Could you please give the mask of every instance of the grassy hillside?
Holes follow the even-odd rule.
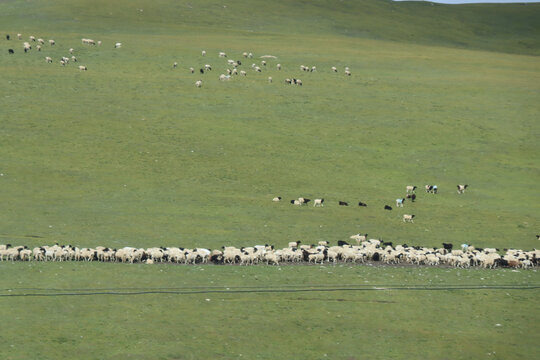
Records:
[[[288,35],[332,35],[464,48],[540,55],[540,4],[481,4],[454,6],[421,2],[394,2],[387,0],[343,1],[334,0],[294,1],[234,0],[225,2],[212,0],[190,1],[157,0],[150,3],[140,0],[121,0],[112,2],[104,0],[84,1],[57,0],[53,1],[25,1],[7,0],[0,3],[1,31],[55,33],[59,30],[84,34],[119,33],[136,34],[193,34],[223,32],[246,36],[264,33]]]
[[[440,246],[441,242],[530,249],[537,246],[540,226],[539,104],[540,82],[538,5],[509,5],[447,6],[379,1],[232,2],[188,1],[0,1],[0,32],[56,39],[56,46],[23,53],[21,40],[0,38],[0,243],[39,245],[57,242],[83,246],[195,246],[212,248],[270,243],[281,247],[294,240],[335,242],[359,232],[399,244]],[[52,358],[110,358],[278,358],[385,359],[438,358],[447,353],[452,359],[485,358],[539,358],[534,328],[539,315],[537,289],[517,290],[342,291],[303,293],[207,293],[215,287],[268,289],[380,285],[538,285],[538,271],[427,269],[356,266],[266,267],[140,265],[88,263],[0,263],[1,359]],[[80,292],[101,289],[201,288],[202,294],[49,296],[59,291]],[[437,196],[418,191],[417,202],[389,212],[382,207],[403,196],[408,185],[438,184]],[[217,77],[229,67],[218,51],[226,51],[231,59],[241,59],[247,76],[220,83]],[[327,199],[323,208],[291,206],[287,201],[300,196]],[[58,64],[72,47],[78,64]],[[303,87],[283,84],[288,76],[303,79]],[[101,47],[80,44],[83,37],[104,41]],[[417,215],[414,225],[402,223],[404,212]],[[210,63],[214,70],[205,74],[189,72]],[[471,186],[464,195],[455,193],[459,182]],[[301,64],[318,68],[313,74],[300,71]],[[263,67],[260,55],[276,55]],[[351,202],[350,208],[337,206],[339,199]],[[243,59],[243,51],[254,52],[254,59]],[[252,70],[252,62],[264,68],[260,74]],[[33,292],[41,296],[6,297]],[[273,196],[283,196],[284,202],[272,203]],[[76,65],[85,64],[89,70],[81,73]],[[345,76],[344,67],[351,67],[352,77]],[[354,206],[361,199],[368,208]],[[203,88],[193,86],[201,78]]]
[[[75,351],[80,359],[150,358],[167,359],[266,359],[289,358],[330,359],[408,359],[412,358],[492,359],[537,358],[540,354],[535,330],[538,317],[538,289],[526,289],[530,285],[538,285],[538,274],[531,271],[517,273],[510,270],[408,269],[337,266],[243,267],[219,266],[160,266],[84,263],[73,264],[33,263],[0,264],[4,280],[0,293],[0,316],[11,324],[0,329],[0,355],[4,359],[70,359]],[[425,288],[423,290],[374,290],[394,285]],[[489,289],[491,285],[525,287],[525,289]],[[487,287],[468,290],[459,287],[471,285]],[[449,286],[456,289],[439,290]]]

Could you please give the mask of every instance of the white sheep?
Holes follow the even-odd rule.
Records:
[[[319,206],[317,207],[322,207],[324,202],[324,198],[320,199],[315,199],[314,202],[314,207]]]
[[[414,222],[414,220],[413,220],[415,216],[416,215],[404,214],[403,217],[403,222]]]
[[[48,56],[46,58],[45,56],[45,61],[48,63],[52,63],[52,58]]]
[[[116,43],[114,48],[118,48],[122,47],[122,43],[118,42]]]
[[[48,39],[49,44],[52,46],[56,45],[55,44],[55,40],[50,39],[49,41]]]
[[[202,87],[202,82],[203,81],[199,80],[195,82],[195,86],[198,88]]]

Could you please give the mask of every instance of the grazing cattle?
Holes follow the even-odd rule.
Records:
[[[293,199],[295,200],[291,200],[290,203],[294,205],[300,205],[302,204],[299,200]]]
[[[195,82],[196,87],[198,88],[202,87],[202,82],[203,81],[199,80]]]
[[[271,200],[274,202],[278,202],[281,201],[282,197],[275,197]]]
[[[10,41],[8,40],[10,40],[10,36],[8,33],[6,36],[6,40]]]
[[[87,67],[82,65],[78,67],[80,71],[87,71]]]
[[[324,202],[324,198],[320,198],[322,199],[315,199],[314,202],[314,207],[318,206],[322,207]]]
[[[339,201],[339,205],[342,206],[348,206],[348,203],[344,201]]]
[[[407,199],[411,199],[412,202],[414,202],[416,198],[416,194],[407,194],[406,197]]]
[[[12,49],[8,49],[8,53],[10,54],[14,54],[14,50]]]
[[[384,208],[384,210],[392,210],[392,207],[388,205],[385,205]]]
[[[403,221],[406,222],[414,222],[413,220],[415,216],[415,215],[404,214],[403,217]]]
[[[463,194],[466,189],[467,189],[468,185],[463,185],[459,184],[461,185],[457,185],[457,190],[458,194]]]
[[[405,198],[399,198],[397,199],[396,200],[396,207],[403,207],[403,204],[405,200]]]
[[[357,204],[362,207],[367,207],[367,204],[363,202],[362,203],[361,201]]]
[[[410,185],[406,186],[406,193],[414,193],[417,187],[415,186]]]

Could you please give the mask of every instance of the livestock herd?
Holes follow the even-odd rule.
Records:
[[[220,74],[218,78],[221,81],[229,81],[234,75],[248,76],[249,67],[244,70],[240,70],[242,66],[242,60],[237,60],[227,59],[225,73]],[[261,55],[260,65],[253,63],[251,65],[251,71],[258,73],[262,73],[263,69],[267,69],[267,63],[268,59],[277,59],[277,57],[272,55]],[[36,50],[41,51],[45,41],[41,38],[37,38],[32,35],[29,38],[30,42],[23,42],[23,51],[26,53],[32,50],[32,43],[37,42]],[[69,49],[70,56],[62,56],[58,61],[60,65],[65,66],[72,62],[78,62],[78,60],[73,54],[74,48]],[[303,86],[303,80],[291,77],[284,80],[284,84]],[[88,45],[101,46],[103,41],[96,41],[92,39],[82,38],[81,41],[83,45]],[[205,64],[200,66],[199,71],[201,75],[213,70],[211,64]],[[304,72],[317,72],[317,66],[310,66],[300,65],[300,70]],[[241,56],[249,60],[254,57],[253,53],[243,52]],[[218,58],[228,58],[227,54],[221,50],[218,54]],[[195,82],[195,86],[200,89],[203,85],[203,81],[200,79]],[[352,76],[349,67],[345,67],[344,74],[347,76]],[[88,67],[79,64],[78,69],[81,71],[86,71]],[[53,63],[52,57],[46,55],[45,60],[48,63]],[[113,48],[117,49],[122,47],[122,43],[116,42]],[[275,66],[278,71],[282,70],[282,65],[278,62]],[[50,46],[56,45],[55,40],[50,39],[48,42]],[[15,54],[15,49],[9,48],[7,54]],[[337,67],[332,66],[331,71],[337,73],[338,71]],[[189,70],[193,75],[195,72],[195,68],[190,66]],[[204,57],[208,54],[203,49],[200,54]],[[273,83],[273,79],[270,75],[267,79],[269,83]],[[18,33],[16,39],[22,40],[22,34]],[[175,70],[178,66],[178,62],[174,61],[173,66]],[[7,33],[6,40],[11,41],[11,36]]]
[[[406,193],[405,198],[400,198],[396,199],[396,207],[402,207],[406,199],[410,199],[414,203],[417,197],[415,193],[417,186],[412,185],[408,185],[406,188]],[[290,203],[299,206],[306,205],[312,200],[304,197],[300,197],[297,199],[290,200]],[[438,185],[425,185],[424,188],[427,193],[438,194]],[[413,222],[416,215],[412,214],[403,214],[403,222]],[[468,187],[468,185],[459,184],[457,187],[457,194],[463,194]],[[324,198],[318,198],[313,201],[314,207],[322,207],[324,202]],[[340,200],[338,202],[339,206],[349,206],[349,202]],[[283,199],[281,196],[277,196],[272,199],[273,202],[279,202]],[[358,206],[363,207],[367,207],[367,204],[359,200]],[[384,210],[392,210],[392,207],[389,205],[384,205]]]
[[[259,245],[248,247],[223,247],[219,250],[212,250],[204,248],[161,247],[145,248],[126,247],[117,249],[107,247],[83,248],[66,245],[41,246],[30,249],[25,246],[0,245],[0,261],[90,261],[151,264],[158,263],[191,264],[225,264],[254,265],[260,263],[270,265],[310,263],[314,264],[363,263],[369,262],[391,265],[404,264],[434,266],[451,266],[461,268],[477,267],[488,268],[502,267],[521,268],[530,268],[539,266],[540,250],[525,251],[514,249],[505,249],[505,253],[501,255],[496,248],[478,248],[463,244],[460,249],[453,249],[453,245],[444,243],[441,248],[432,248],[402,245],[394,246],[376,239],[367,239],[367,234],[356,234],[350,237],[358,244],[352,245],[344,241],[339,241],[337,245],[331,247],[327,241],[321,241],[316,245],[301,245],[300,241],[288,243],[288,247],[277,249],[270,245]]]

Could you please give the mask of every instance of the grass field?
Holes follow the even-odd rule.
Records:
[[[9,33],[15,40],[0,39],[0,188],[1,194],[0,243],[35,245],[59,243],[80,246],[174,246],[218,248],[224,245],[244,246],[268,243],[283,247],[290,241],[344,240],[358,231],[399,244],[438,246],[443,242],[523,249],[537,248],[540,229],[539,100],[540,88],[540,4],[443,6],[420,3],[309,1],[236,1],[225,3],[213,1],[51,1],[0,1],[0,34]],[[169,295],[0,298],[0,316],[12,325],[0,328],[0,355],[4,358],[71,358],[68,348],[90,358],[240,358],[324,358],[457,358],[538,358],[538,290],[439,291],[223,294],[223,303],[203,300],[211,295]],[[297,267],[271,268],[140,266],[105,264],[0,264],[0,288],[38,287],[43,288],[159,287],[227,285],[252,287],[261,280],[269,287],[369,283],[392,284],[438,282],[446,284],[490,281],[494,284],[539,284],[537,272],[353,267]],[[381,209],[403,195],[408,185],[438,184],[437,196],[418,192],[417,202],[387,213]],[[220,50],[241,61],[249,76],[221,83],[217,78],[228,66],[218,55]],[[55,40],[57,45],[24,54],[21,44],[31,35]],[[326,198],[325,208],[293,207],[287,201],[300,196]],[[88,71],[80,73],[74,63],[62,68],[57,61],[71,49]],[[250,69],[265,54],[277,55],[259,75]],[[210,63],[215,70],[202,76],[187,71]],[[367,208],[337,206],[337,200],[368,203]],[[102,47],[81,46],[82,37],[103,41]],[[284,85],[285,77],[301,78],[303,87]],[[414,225],[401,222],[403,212],[417,215]],[[460,183],[470,184],[466,194],[457,195],[455,186]],[[299,65],[318,66],[315,73],[300,72]],[[253,60],[240,57],[244,50],[256,54]],[[271,203],[273,196],[284,196],[284,203]],[[346,65],[352,70],[350,79],[342,73]],[[200,78],[205,83],[200,90],[193,83]],[[52,65],[44,61],[45,55],[55,58]]]

